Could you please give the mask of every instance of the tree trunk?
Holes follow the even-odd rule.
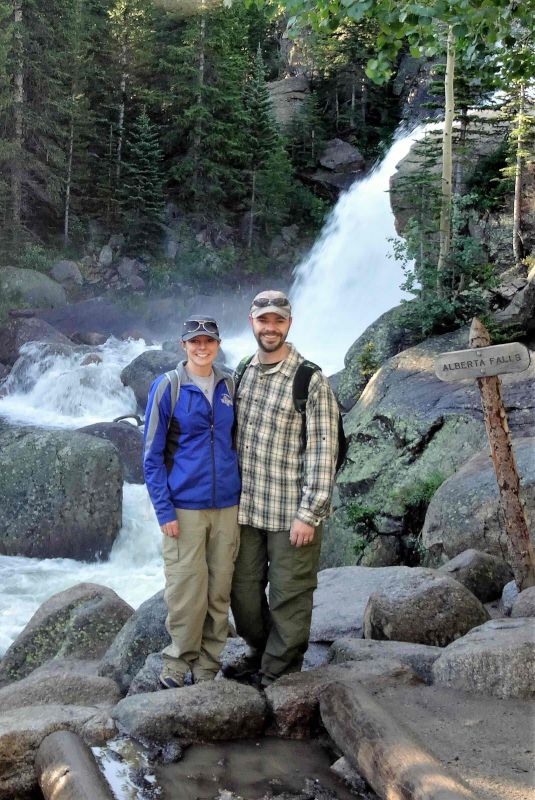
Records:
[[[451,243],[451,216],[452,194],[452,156],[453,146],[452,141],[454,110],[454,81],[455,59],[455,37],[451,25],[448,30],[447,49],[447,57],[445,79],[445,114],[442,144],[442,169],[440,227],[440,242],[437,268],[436,289],[438,297],[444,297],[444,274]]]
[[[507,534],[509,558],[519,591],[535,585],[535,556],[523,505],[520,496],[520,480],[512,446],[511,437],[501,393],[501,383],[498,376],[476,379],[480,390],[486,428],[499,490],[499,507],[503,525]],[[475,317],[470,330],[469,345],[473,348],[483,348],[491,344],[487,328]]]
[[[383,707],[364,687],[353,684],[346,685],[342,682],[333,682],[321,693],[320,710],[322,720],[329,734],[351,765],[364,777],[380,798],[391,800],[476,800],[475,795],[467,785],[431,753],[423,747],[410,730],[393,716],[395,710]]]
[[[70,207],[71,184],[72,176],[72,169],[74,146],[74,117],[75,95],[73,91],[72,102],[72,107],[70,123],[68,152],[65,195],[64,212],[64,243],[66,247],[69,242],[69,229]]]
[[[198,113],[195,123],[193,146],[194,176],[194,192],[196,199],[200,194],[200,155],[202,136],[201,111],[204,98],[205,66],[206,9],[206,0],[201,0],[201,9],[199,35],[198,68],[198,83],[196,101]]]
[[[254,169],[252,176],[252,183],[251,198],[249,220],[248,230],[247,245],[247,249],[251,251],[253,238],[254,226],[255,207],[256,197],[256,169]]]
[[[15,0],[14,7],[14,38],[15,60],[14,89],[14,154],[11,173],[12,218],[13,228],[13,241],[15,245],[19,242],[22,222],[22,177],[23,129],[24,93],[24,66],[23,33],[22,29],[23,21],[23,9],[22,0]]]
[[[351,91],[350,114],[349,124],[352,131],[355,127],[356,121],[355,119],[356,99],[356,76],[354,70],[351,74]]]
[[[119,109],[117,131],[116,165],[115,172],[115,189],[118,190],[120,185],[124,131],[127,76],[126,68],[127,62],[127,54],[126,43],[121,44],[121,74],[119,92],[120,99],[119,102]]]
[[[523,140],[524,126],[525,85],[522,81],[519,88],[519,99],[517,123],[516,159],[514,201],[513,214],[513,251],[516,265],[520,264],[524,257],[524,251],[521,233],[522,211],[522,188],[524,160],[523,148],[524,144]]]

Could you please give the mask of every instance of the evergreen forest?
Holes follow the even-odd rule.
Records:
[[[500,269],[530,266],[532,243],[524,233],[526,209],[523,187],[533,174],[535,46],[533,34],[534,0],[521,4],[497,0],[425,0],[421,3],[361,0],[237,0],[221,3],[212,0],[0,0],[0,266],[19,266],[46,271],[57,258],[90,259],[113,236],[123,252],[148,264],[148,288],[157,291],[179,280],[192,283],[206,277],[232,282],[235,276],[294,266],[273,256],[281,242],[292,242],[290,260],[313,241],[338,193],[314,179],[325,144],[337,138],[357,149],[362,159],[362,175],[386,152],[400,123],[412,125],[427,119],[445,120],[440,132],[422,147],[421,168],[395,185],[401,204],[412,209],[403,226],[404,243],[396,249],[400,260],[416,259],[416,268],[408,270],[406,287],[425,308],[424,332],[445,329],[485,307],[485,292],[496,278],[491,248],[484,251],[469,233],[471,222],[491,213],[509,213],[511,224],[509,261],[501,257]],[[286,120],[275,113],[273,95],[281,80],[304,78],[307,87]],[[491,141],[476,169],[470,155],[470,136]],[[178,244],[165,247],[165,231],[171,220]],[[424,87],[421,102],[410,101]]]

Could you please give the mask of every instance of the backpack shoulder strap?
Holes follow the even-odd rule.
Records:
[[[305,360],[298,367],[294,376],[292,391],[294,407],[296,411],[304,416],[306,411],[306,405],[308,398],[310,382],[313,374],[321,369],[318,365],[311,361]]]
[[[236,387],[235,381],[233,377],[229,375],[226,375],[224,379],[225,384],[228,392],[231,399],[234,397],[234,394]]]
[[[237,391],[246,369],[251,362],[254,356],[252,354],[251,356],[247,356],[242,359],[237,366],[234,375],[234,392],[238,392]]]

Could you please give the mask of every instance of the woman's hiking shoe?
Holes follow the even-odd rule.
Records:
[[[165,667],[159,677],[160,682],[163,687],[168,689],[181,688],[185,685],[185,675],[177,671]]]
[[[261,658],[255,655],[253,656],[245,656],[241,658],[237,662],[223,666],[222,671],[224,677],[230,680],[234,680],[238,682],[254,685],[259,684],[259,674],[261,663]]]

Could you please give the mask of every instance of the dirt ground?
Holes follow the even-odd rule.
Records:
[[[535,701],[505,700],[487,696],[477,696],[434,686],[386,687],[373,693],[375,698],[383,707],[392,709],[396,719],[408,726],[423,746],[462,777],[481,800],[535,800]]]

